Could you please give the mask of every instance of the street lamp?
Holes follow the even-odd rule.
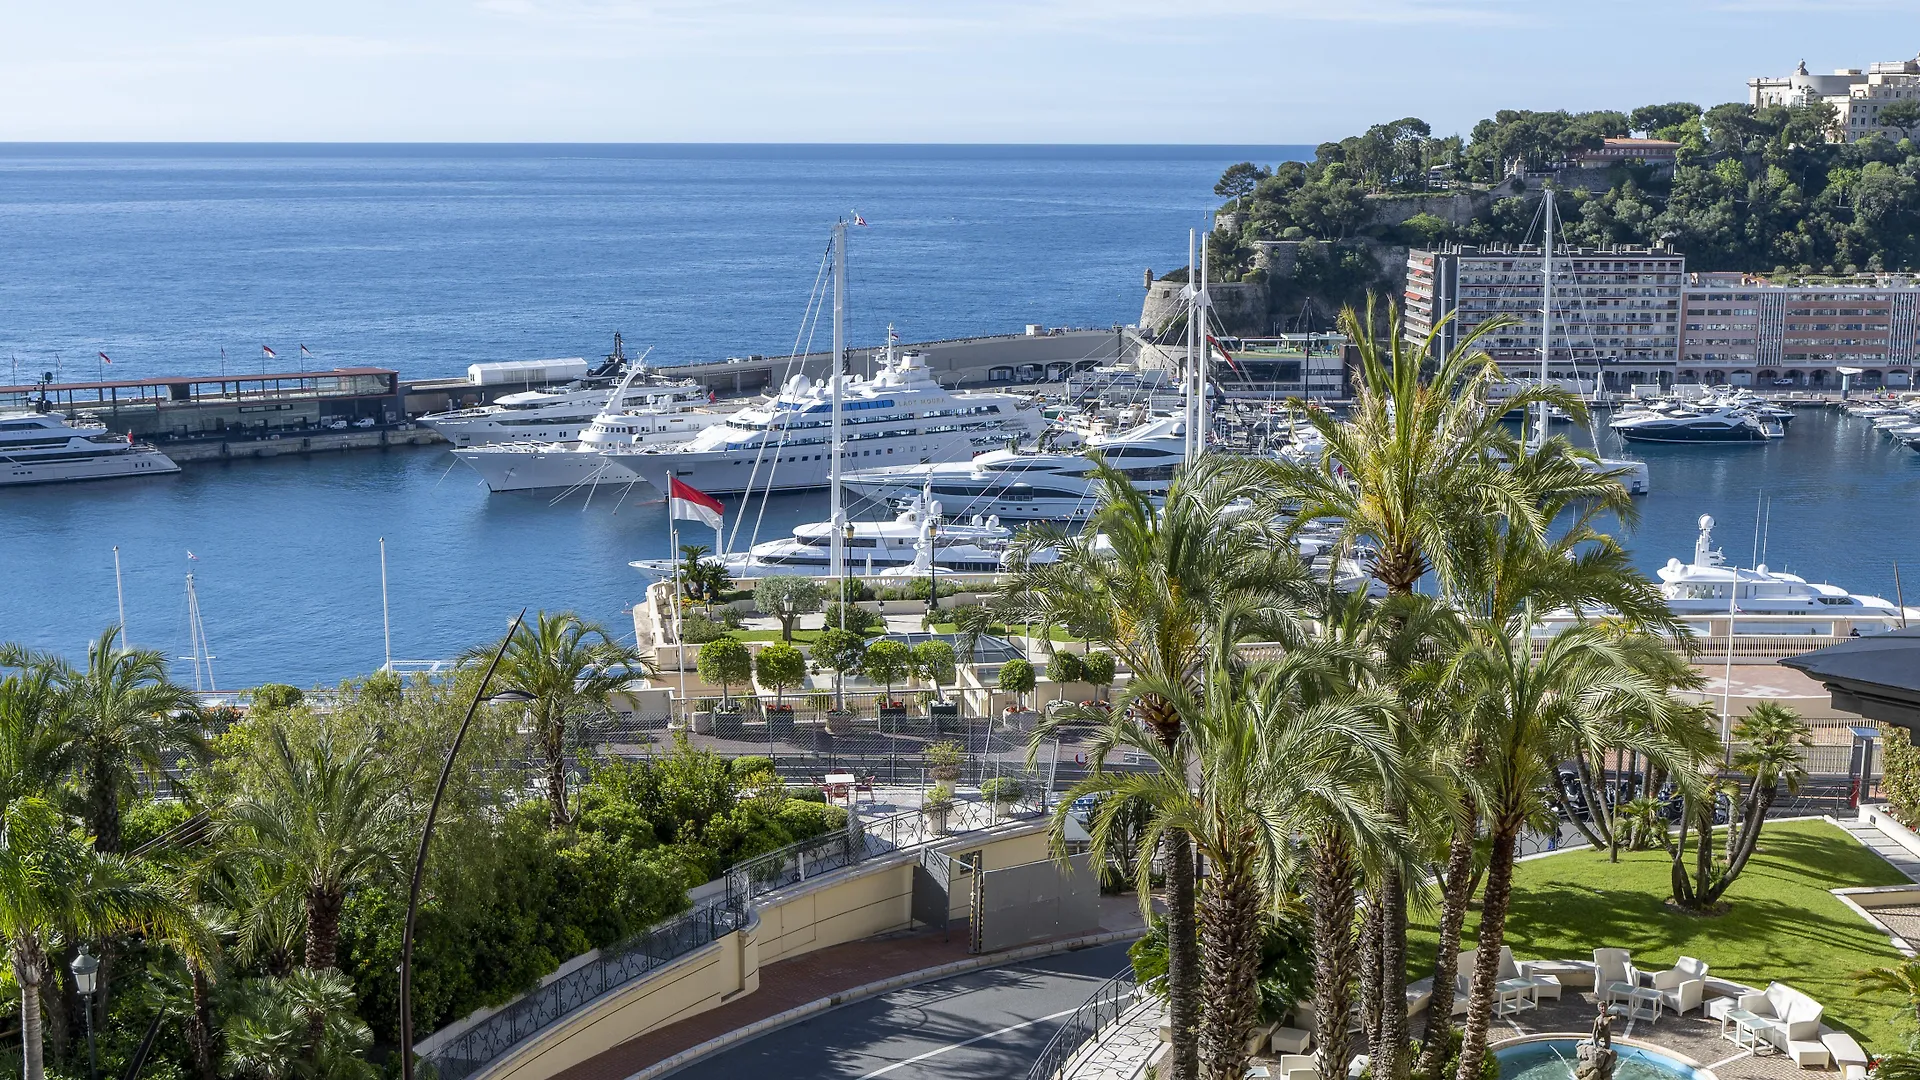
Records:
[[[94,1080],[98,1077],[94,1030],[92,998],[96,990],[99,961],[89,951],[85,943],[79,946],[78,954],[69,966],[74,978],[77,992],[82,996],[85,1014],[89,1055],[90,1075]]]
[[[455,760],[479,705],[484,700],[495,702],[525,702],[533,700],[532,696],[517,690],[508,690],[490,699],[485,695],[496,668],[524,621],[524,607],[493,656],[446,754],[425,822],[412,873],[404,925],[399,976],[399,1025],[402,1080],[414,1080],[411,1005],[411,984],[413,949],[419,896],[434,827]]]

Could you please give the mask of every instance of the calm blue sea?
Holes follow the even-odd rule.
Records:
[[[0,349],[22,372],[91,377],[104,350],[116,376],[219,371],[258,369],[263,343],[289,358],[306,344],[317,366],[384,364],[410,375],[453,375],[475,360],[602,354],[616,328],[663,363],[790,349],[833,218],[857,210],[871,225],[852,235],[852,338],[877,344],[891,321],[908,340],[1014,330],[1026,323],[1104,326],[1138,317],[1141,271],[1182,265],[1188,228],[1206,226],[1213,182],[1225,164],[1307,154],[1307,147],[768,147],[16,146],[0,146]],[[132,639],[187,656],[185,574],[194,572],[219,686],[327,682],[376,668],[383,659],[379,541],[386,538],[395,657],[441,659],[500,632],[519,607],[577,609],[626,635],[641,583],[628,561],[667,553],[661,504],[610,489],[557,503],[539,495],[491,496],[441,449],[415,449],[193,467],[173,478],[0,492],[0,638],[76,654],[116,613],[112,548],[120,547]],[[1647,570],[1691,551],[1695,517],[1712,512],[1730,557],[1750,558],[1758,494],[1772,496],[1767,562],[1891,597],[1894,561],[1920,567],[1920,456],[1829,414],[1802,414],[1787,442],[1765,447],[1650,447],[1654,487],[1631,545]],[[821,498],[788,496],[767,505],[761,539],[822,515]]]

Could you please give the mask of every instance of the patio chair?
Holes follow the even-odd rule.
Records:
[[[1739,1008],[1770,1021],[1761,1032],[1780,1051],[1794,1053],[1797,1061],[1805,1045],[1817,1044],[1823,1007],[1807,995],[1778,981],[1770,983],[1765,991],[1741,996],[1738,1003]],[[1824,1064],[1824,1046],[1821,1055]]]
[[[1681,956],[1673,968],[1651,974],[1651,987],[1660,991],[1666,1008],[1678,1015],[1700,1007],[1704,998],[1708,965],[1697,958]]]
[[[1464,1015],[1468,1010],[1472,976],[1477,960],[1477,949],[1463,949],[1457,954],[1456,971],[1454,979],[1454,995],[1451,1015],[1455,1016]]]
[[[1317,1069],[1315,1056],[1308,1054],[1289,1054],[1282,1056],[1270,1072],[1274,1080],[1315,1080]]]
[[[1502,981],[1514,979],[1525,979],[1534,985],[1533,997],[1536,1002],[1543,998],[1560,1000],[1562,985],[1556,976],[1535,971],[1531,962],[1516,962],[1510,948],[1502,946],[1498,979]]]
[[[1638,969],[1631,963],[1629,950],[1617,948],[1603,948],[1592,951],[1595,967],[1595,991],[1597,1000],[1604,1004],[1612,1002],[1616,997],[1611,988],[1615,983],[1638,987],[1641,981]]]

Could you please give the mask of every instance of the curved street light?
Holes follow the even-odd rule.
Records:
[[[414,1066],[411,1009],[412,960],[419,895],[434,827],[455,760],[479,705],[484,700],[491,702],[510,701],[524,702],[533,700],[533,696],[517,690],[510,690],[491,698],[486,698],[486,690],[506,650],[522,624],[526,612],[523,608],[492,658],[446,754],[425,822],[411,878],[403,933],[399,980],[399,1023],[401,1070],[403,1080],[414,1080]]]

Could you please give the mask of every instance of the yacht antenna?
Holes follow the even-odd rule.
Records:
[[[841,486],[842,468],[842,390],[845,350],[846,222],[840,219],[833,227],[833,287],[834,293],[832,334],[830,468],[830,577],[841,578],[845,573],[845,547],[842,533],[845,525]]]
[[[383,619],[383,635],[385,655],[385,664],[383,670],[390,674],[392,673],[392,660],[387,565],[384,537],[379,537],[379,546]]]
[[[1551,343],[1551,308],[1553,300],[1553,223],[1555,203],[1553,190],[1543,187],[1544,236],[1543,249],[1543,298],[1541,332],[1540,387],[1543,393],[1548,384]],[[1550,427],[1550,406],[1544,399],[1538,406],[1537,448],[1544,448]]]
[[[127,638],[123,588],[122,584],[121,565],[118,545],[114,545],[112,549],[114,559],[116,591],[122,646],[128,648],[132,648]]]

